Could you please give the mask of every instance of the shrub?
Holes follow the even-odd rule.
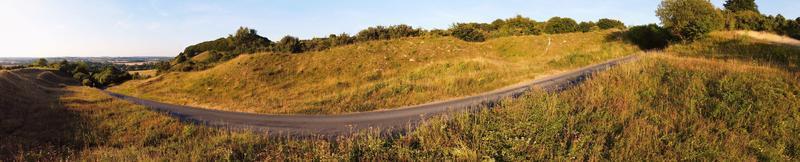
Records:
[[[601,19],[597,22],[597,26],[601,29],[610,29],[614,28],[621,29],[625,29],[626,27],[624,23],[618,20],[603,18],[605,19]]]
[[[48,66],[48,62],[47,60],[43,58],[40,58],[38,59],[31,64],[31,66],[38,67],[46,67]]]
[[[485,41],[485,35],[478,29],[473,25],[469,24],[455,24],[450,30],[452,35],[455,37],[465,41],[472,42],[480,42]]]
[[[783,32],[788,36],[796,39],[800,39],[800,17],[793,21],[788,21],[786,25],[783,28]]]
[[[298,37],[288,36],[283,37],[275,46],[275,50],[278,52],[291,53],[298,53],[303,52],[303,44]]]
[[[661,49],[666,48],[671,38],[667,30],[661,27],[656,24],[649,24],[647,25],[643,25],[631,27],[626,33],[625,38],[629,41],[637,45],[642,49],[646,50],[651,49]]]
[[[578,26],[579,30],[582,32],[588,32],[596,30],[600,29],[599,28],[594,22],[588,21],[590,22],[581,22]]]
[[[507,19],[499,26],[496,28],[499,30],[504,30],[509,31],[511,35],[517,36],[524,35],[537,35],[541,33],[536,26],[537,26],[537,22],[529,18],[519,15],[515,16],[517,17]],[[493,22],[493,26],[497,26],[497,21]]]
[[[551,34],[567,33],[574,32],[578,31],[578,25],[576,21],[570,18],[569,18],[554,17],[547,21],[547,22],[545,26],[545,32]]]
[[[709,33],[719,27],[720,21],[720,14],[708,0],[664,0],[658,7],[656,12],[662,23],[670,32],[680,40],[686,42],[690,42],[705,37]]]

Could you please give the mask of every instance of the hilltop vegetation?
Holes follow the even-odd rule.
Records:
[[[538,35],[545,33],[551,34],[568,33],[581,31],[588,32],[615,28],[624,30],[625,26],[621,21],[610,19],[600,19],[597,23],[591,22],[582,22],[580,27],[573,19],[555,17],[546,22],[538,22],[529,18],[518,15],[516,17],[505,19],[498,19],[490,23],[457,23],[447,30],[436,29],[428,30],[413,27],[403,24],[399,25],[370,27],[360,31],[356,35],[351,36],[345,33],[339,34],[332,34],[327,37],[315,38],[304,40],[291,36],[285,36],[277,42],[273,42],[267,38],[257,35],[257,30],[241,27],[233,34],[226,37],[189,46],[174,59],[170,64],[159,68],[163,71],[195,71],[204,70],[236,57],[241,54],[270,52],[275,53],[298,53],[322,51],[328,49],[362,42],[397,39],[410,37],[431,36],[453,36],[462,40],[474,42],[481,42],[489,38],[495,38],[511,36]],[[199,56],[203,58],[194,58]]]
[[[496,38],[480,43],[471,43],[448,37],[420,37],[367,42],[298,55],[266,53],[243,55],[208,70],[196,72],[173,72],[152,79],[131,81],[110,90],[117,92],[172,103],[235,111],[265,113],[332,114],[376,110],[424,103],[433,101],[482,93],[546,75],[640,52],[637,48],[622,41],[618,29],[605,31],[539,36],[525,36]]]

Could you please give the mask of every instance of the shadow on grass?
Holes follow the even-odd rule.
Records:
[[[758,63],[772,65],[778,68],[784,69],[792,72],[796,72],[800,71],[800,67],[797,66],[800,64],[800,47],[790,45],[775,43],[764,42],[738,38],[730,39],[708,38],[708,40],[704,40],[690,44],[684,45],[677,45],[668,49],[668,51],[673,52],[679,55],[719,59],[730,59],[744,61],[754,61]]]
[[[64,103],[59,102],[59,97],[73,93],[63,89],[44,87],[33,82],[28,82],[21,80],[11,80],[7,82],[0,82],[1,91],[6,91],[10,89],[18,89],[14,92],[5,92],[0,101],[0,142],[0,161],[11,161],[27,159],[57,160],[49,158],[62,157],[87,145],[79,139],[84,138],[80,133],[85,127],[79,114],[64,108]]]

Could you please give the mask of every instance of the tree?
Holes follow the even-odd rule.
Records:
[[[34,61],[31,65],[31,66],[40,67],[44,67],[48,66],[48,62],[47,60],[43,58],[39,58],[38,60]]]
[[[451,29],[451,34],[455,37],[465,41],[472,42],[480,42],[485,41],[485,35],[478,29],[473,25],[471,24],[457,24],[452,26]]]
[[[545,26],[545,32],[552,34],[567,33],[574,32],[578,31],[578,25],[576,21],[570,18],[553,17],[549,20],[547,22]]]
[[[665,48],[668,44],[671,38],[669,32],[665,29],[661,27],[656,24],[650,24],[646,25],[636,26],[630,28],[625,35],[626,39],[633,43],[637,45],[642,49],[658,49]]]
[[[509,31],[513,35],[517,36],[522,35],[536,35],[540,34],[540,32],[538,28],[536,28],[537,22],[529,18],[519,15],[515,16],[515,17],[504,20],[502,24],[499,28],[499,30],[505,30]],[[492,23],[494,25],[493,26],[500,23],[496,21]]]
[[[752,12],[760,13],[758,9],[758,7],[754,0],[726,0],[725,4],[724,5],[725,9],[733,12],[748,11],[754,11]]]
[[[597,22],[597,26],[601,29],[605,30],[606,29],[610,29],[615,28],[620,29],[624,29],[626,28],[624,23],[618,20],[603,18],[605,19],[601,19]]]
[[[284,37],[276,44],[275,48],[280,52],[291,53],[298,53],[302,52],[303,46],[302,42],[297,37],[289,36],[288,35]]]
[[[110,65],[106,66],[100,71],[92,75],[97,84],[96,86],[104,87],[110,85],[121,83],[128,80],[132,79],[132,76],[128,73],[124,71],[120,70],[113,66]]]
[[[676,36],[680,40],[686,42],[690,42],[704,37],[710,32],[719,28],[722,23],[720,17],[720,12],[707,0],[664,0],[658,7],[656,13],[664,27],[668,29],[672,35]]]

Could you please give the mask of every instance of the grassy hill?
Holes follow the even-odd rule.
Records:
[[[635,46],[624,43],[613,30],[597,32],[533,36],[503,37],[480,43],[469,43],[450,37],[421,37],[359,43],[331,49],[325,51],[300,54],[284,54],[262,53],[243,55],[207,70],[196,72],[173,72],[152,79],[128,82],[110,90],[130,95],[167,102],[234,111],[264,113],[275,113],[332,114],[376,110],[424,103],[439,100],[477,94],[543,76],[626,55],[640,52]]]
[[[68,86],[57,100],[63,109],[50,114],[71,114],[69,120],[40,124],[39,128],[53,128],[64,123],[72,123],[70,129],[11,138],[3,138],[3,154],[14,144],[26,146],[39,146],[2,155],[3,159],[24,159],[123,160],[167,160],[190,161],[229,160],[284,160],[288,159],[343,160],[410,160],[445,159],[522,161],[536,159],[567,160],[629,160],[642,159],[754,161],[796,161],[800,156],[800,76],[782,67],[761,63],[755,60],[707,58],[699,51],[680,53],[651,53],[639,61],[623,65],[595,76],[575,88],[557,94],[535,91],[524,95],[518,99],[501,102],[497,107],[472,114],[462,114],[434,118],[408,134],[390,137],[380,137],[368,132],[334,140],[314,139],[271,138],[248,132],[234,132],[179,122],[166,115],[110,97],[97,90]],[[37,113],[25,113],[2,118],[7,119],[35,117]],[[29,121],[45,122],[63,117],[58,116],[38,119]],[[36,127],[36,122],[28,122],[24,128]],[[17,135],[30,130],[17,130]],[[702,42],[687,46],[700,46]],[[771,54],[776,51],[760,51]],[[36,141],[28,143],[17,141]]]

